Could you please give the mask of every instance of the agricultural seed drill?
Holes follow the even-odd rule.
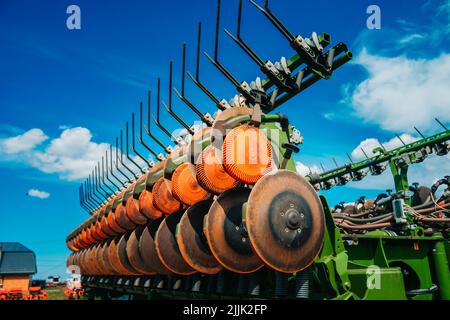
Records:
[[[172,87],[172,62],[170,63],[168,105],[162,105],[185,129],[189,136],[173,136],[160,122],[160,80],[157,84],[157,112],[152,121],[175,143],[175,147],[166,146],[151,131],[151,93],[148,94],[147,126],[143,126],[143,104],[140,105],[140,128],[138,138],[140,145],[156,158],[157,162],[150,161],[136,149],[135,118],[132,114],[132,150],[149,168],[143,167],[129,152],[129,129],[126,123],[126,153],[123,152],[123,131],[116,140],[116,148],[111,147],[80,189],[80,204],[92,216],[67,237],[67,245],[72,252],[67,261],[69,268],[78,268],[90,296],[108,298],[128,294],[140,298],[163,297],[198,298],[262,298],[289,297],[303,299],[450,299],[449,246],[448,238],[449,226],[450,179],[446,177],[430,188],[409,184],[407,172],[410,165],[424,161],[431,153],[444,157],[450,150],[450,130],[444,132],[389,151],[380,146],[374,157],[320,174],[311,174],[304,179],[297,173],[293,157],[303,140],[299,131],[290,124],[287,116],[269,113],[321,79],[329,79],[333,72],[353,57],[342,42],[325,52],[331,41],[329,34],[294,37],[269,8],[267,0],[263,8],[251,1],[288,40],[297,55],[274,63],[262,60],[242,38],[240,32],[242,0],[239,4],[237,35],[226,32],[260,68],[267,79],[240,83],[218,60],[220,5],[218,0],[215,52],[208,60],[236,86],[239,94],[229,101],[218,99],[200,80],[199,73],[201,24],[199,24],[196,74],[188,76],[212,101],[218,109],[214,116],[199,110],[184,94],[186,45],[183,45],[181,92]],[[333,208],[316,191],[361,180],[368,174],[379,175],[388,167],[392,170],[396,189],[373,200],[360,199],[354,204],[340,204]],[[183,102],[201,118],[202,126],[189,126],[172,108],[172,88]],[[144,140],[143,130],[164,151],[157,153]]]

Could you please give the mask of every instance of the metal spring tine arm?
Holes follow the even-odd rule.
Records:
[[[79,192],[80,206],[89,213],[92,211],[92,210],[88,204],[85,201],[82,188],[82,184],[79,188]]]
[[[182,63],[181,84],[181,93],[175,88],[177,87],[173,87],[173,89],[180,100],[181,100],[193,111],[197,114],[206,125],[210,126],[213,124],[207,119],[206,119],[204,114],[188,100],[185,96],[185,76],[186,54],[186,45],[187,44],[183,43],[182,48]]]
[[[133,170],[132,170],[127,166],[123,160],[123,154],[124,156],[123,149],[123,130],[120,130],[120,162],[125,169],[127,169],[127,171],[131,173],[131,175],[135,178],[133,179],[137,179],[137,175],[135,174]]]
[[[191,72],[188,71],[187,73],[190,79],[213,101],[220,110],[224,110],[226,108],[225,107],[221,105],[220,100],[216,97],[215,97],[213,93],[202,84],[199,77],[200,67],[200,58],[201,36],[201,32],[202,26],[201,22],[199,22],[198,27],[197,45],[196,58],[196,76],[194,77]]]
[[[264,62],[255,52],[255,51],[250,48],[241,37],[241,33],[240,35],[241,30],[242,12],[242,0],[239,0],[238,15],[237,22],[237,26],[236,37],[231,34],[226,28],[224,30],[227,35],[236,43],[240,46],[243,50],[257,65],[261,67],[264,66]]]
[[[98,207],[99,205],[91,195],[90,193],[90,189],[88,181],[88,179],[86,179],[84,183],[85,197],[85,198],[94,208],[94,209]]]
[[[97,171],[97,167],[95,165],[93,172],[93,177],[94,181],[95,189],[102,198],[103,196],[104,200],[108,199],[109,195],[109,193],[104,190],[101,186],[99,182]]]
[[[272,13],[268,7],[268,0],[265,1],[265,8],[263,8],[259,5],[253,0],[250,0],[251,3],[262,12],[275,27],[281,32],[283,36],[285,36],[287,40],[291,42],[295,39],[294,35],[286,28],[276,16]]]
[[[169,93],[169,106],[167,106],[163,101],[162,103],[165,108],[169,114],[187,130],[191,135],[195,133],[194,132],[189,125],[180,118],[172,109],[172,90],[173,84],[172,86],[173,74],[173,63],[174,62],[170,61],[169,66],[169,85],[168,89]]]
[[[86,192],[86,197],[94,208],[94,209],[98,208],[100,204],[92,195],[90,187],[90,183],[89,178],[85,180],[84,184]]]
[[[107,178],[105,179],[108,181],[118,190],[120,189],[120,186],[119,186],[113,181],[109,179],[108,166],[108,154],[106,151],[106,159],[102,155],[102,163],[103,179]],[[106,166],[103,165],[106,163]],[[105,173],[106,171],[106,175]]]
[[[176,139],[160,122],[160,78],[158,78],[157,83],[157,108],[156,119],[152,114],[151,116],[156,125],[173,141],[178,144]]]
[[[135,154],[139,157],[145,162],[146,162],[149,167],[151,168],[153,166],[151,162],[152,161],[147,160],[144,156],[137,151],[135,144],[135,138],[136,140],[135,131],[135,115],[133,111],[132,116],[132,148]],[[140,143],[145,147],[156,157],[157,157],[151,149],[147,148],[147,147],[143,141],[142,136],[142,122],[141,120],[140,135]],[[141,104],[141,112],[142,110],[142,102]]]
[[[143,105],[141,101],[140,106],[140,120],[141,134],[141,138],[140,142],[156,157],[157,156],[156,152],[152,151],[152,149],[146,145],[142,138],[142,128],[143,126],[148,136],[150,136],[163,150],[167,152],[168,148],[158,139],[151,133],[150,127],[151,107],[151,91],[148,91],[148,107],[147,124],[148,128],[144,127],[142,123],[143,115],[142,111],[142,107]]]
[[[107,185],[105,181],[104,166],[104,160],[102,156],[102,162],[99,161],[98,164],[98,172],[99,180],[109,191],[109,196],[111,196],[113,195],[115,191],[108,185]],[[101,162],[101,166],[100,164]],[[101,171],[101,175],[100,173]]]
[[[101,194],[100,196],[96,193],[98,193],[98,190],[96,190],[95,183],[93,177],[94,176],[89,175],[88,181],[89,179],[91,186],[91,195],[99,202],[99,206],[103,203],[104,199],[101,198]]]
[[[129,124],[127,120],[126,125],[126,153],[127,159],[137,167],[140,171],[140,172],[144,174],[145,172],[144,168],[143,168],[136,163],[129,155]],[[133,136],[133,144],[134,142],[134,134]]]
[[[224,74],[227,79],[238,88],[239,88],[241,84],[239,82],[219,61],[218,58],[219,38],[220,16],[220,10],[221,12],[220,6],[221,0],[217,0],[217,6],[216,27],[215,40],[214,59],[209,56],[207,52],[203,52],[208,59],[218,70]]]
[[[121,185],[123,187],[125,183],[116,176],[113,171],[113,164],[114,166],[113,159],[113,154],[112,145],[110,145],[110,170],[111,176],[115,178]],[[109,181],[109,178],[108,179]]]
[[[131,179],[122,171],[120,170],[119,166],[119,162],[118,145],[118,139],[116,136],[116,158],[115,165],[116,169],[122,176],[126,178],[126,182],[131,183],[132,183]]]
[[[87,198],[87,195],[83,182],[80,187],[80,193],[83,199],[83,203],[91,210],[89,211],[94,211],[95,207]]]

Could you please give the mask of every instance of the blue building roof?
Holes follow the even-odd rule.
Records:
[[[19,243],[13,242],[0,242],[0,275],[11,274],[34,274],[37,272],[36,263],[36,258],[34,252]]]

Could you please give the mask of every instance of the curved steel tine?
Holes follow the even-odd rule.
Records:
[[[88,181],[88,179],[86,179],[84,183],[84,187],[86,198],[89,202],[94,208],[94,210],[98,208],[99,207],[99,203],[91,196],[90,191],[90,187]]]
[[[295,38],[294,36],[281,22],[270,10],[268,7],[268,0],[265,1],[265,8],[263,8],[259,5],[253,0],[250,0],[250,4],[251,2],[257,9],[263,13],[266,17],[280,32],[289,42],[292,42]]]
[[[99,180],[109,191],[109,197],[111,197],[115,192],[112,188],[105,183],[104,169],[103,162],[103,156],[102,159],[102,170],[100,166],[100,160],[98,163],[98,167],[97,165],[98,171]],[[99,173],[102,172],[101,174]]]
[[[137,179],[137,177],[135,173],[127,166],[126,165],[123,160],[123,132],[124,131],[120,130],[120,156],[119,160],[122,166],[129,172],[130,172],[133,177],[131,180],[134,178],[135,179]],[[133,181],[129,182],[132,183],[132,182]]]
[[[80,187],[81,189],[81,194],[83,198],[83,202],[84,202],[86,206],[88,206],[92,213],[95,210],[96,206],[91,203],[90,199],[87,199],[87,193],[84,186],[85,184],[82,183]]]
[[[119,166],[119,162],[118,145],[118,139],[116,136],[116,158],[115,165],[116,169],[122,176],[126,178],[126,182],[130,183],[131,185],[132,181],[131,178],[128,177],[124,172],[120,170]]]
[[[202,84],[199,77],[200,67],[200,58],[201,36],[202,24],[203,23],[199,22],[198,27],[197,43],[196,56],[196,73],[195,77],[193,76],[191,72],[188,71],[187,74],[197,87],[201,89],[216,105],[217,108],[221,110],[225,110],[226,108],[227,107],[223,106],[218,98],[214,96],[214,94]]]
[[[80,206],[85,210],[91,215],[92,215],[93,208],[85,201],[85,198],[83,192],[83,185],[81,184],[79,188],[79,194],[80,202]]]
[[[172,107],[172,90],[173,70],[173,63],[174,62],[170,61],[169,66],[169,83],[168,87],[169,95],[169,106],[167,106],[163,101],[162,103],[165,108],[172,117],[178,122],[192,135],[194,132],[189,125],[184,122],[178,115],[173,112]]]
[[[134,161],[129,155],[129,124],[127,120],[126,125],[126,156],[128,160],[132,163],[139,169],[142,174],[145,174],[145,170]],[[133,144],[134,142],[134,135],[133,137]]]
[[[209,56],[207,52],[204,52],[205,55],[212,64],[221,72],[222,72],[229,81],[237,87],[239,88],[241,84],[240,83],[219,61],[218,58],[219,36],[220,18],[221,4],[221,0],[217,0],[217,6],[216,27],[215,40],[214,59]]]
[[[229,32],[225,27],[224,29],[225,33],[237,44],[241,47],[241,48],[258,66],[263,67],[265,63],[264,62],[255,52],[254,50],[250,48],[250,47],[242,38],[240,32],[241,32],[242,10],[242,0],[239,0],[238,12],[236,37]]]
[[[114,176],[113,167],[113,154],[112,145],[110,145],[110,172],[112,177],[113,177],[120,183],[121,187],[118,188],[119,190],[125,185],[126,181],[124,182],[121,180],[115,175]],[[107,177],[110,182],[111,181],[108,177],[108,174]],[[107,151],[106,153],[106,158],[107,156]],[[108,163],[107,164],[108,166]]]
[[[145,162],[146,162],[150,169],[153,165],[152,161],[147,160],[144,156],[137,151],[135,144],[135,138],[136,140],[135,131],[135,115],[133,111],[132,116],[132,148],[135,154],[139,157]],[[142,121],[141,119],[140,136],[140,140],[138,139],[143,146],[146,147],[145,143],[143,142],[142,135]],[[151,149],[147,148],[156,158],[158,156],[154,154]],[[141,104],[141,114],[142,112],[142,102]],[[142,115],[141,118],[142,120]]]
[[[93,180],[93,176],[92,178],[90,173],[88,180],[90,182],[90,186],[91,194],[94,200],[95,199],[100,203],[97,205],[101,206],[101,205],[104,201],[105,200],[100,197],[102,196],[97,195],[96,190],[95,184]]]
[[[175,137],[160,123],[160,78],[158,78],[157,83],[157,110],[156,119],[152,114],[151,116],[156,125],[174,142],[178,145],[179,143]]]
[[[108,165],[108,151],[106,151],[106,159],[102,155],[102,170],[107,169],[103,172],[105,173],[106,172],[103,177],[109,182],[118,190],[120,189],[120,186],[119,186],[113,181],[109,179],[109,175],[108,170],[109,172]],[[104,168],[104,163],[106,163],[106,165]]]
[[[151,133],[150,128],[150,119],[152,115],[151,114],[151,91],[148,91],[148,108],[147,123],[148,129],[147,129],[144,124],[144,129],[149,136],[161,147],[168,153],[169,153],[173,150],[172,149],[170,146],[166,146],[156,137]],[[141,123],[142,121],[142,116],[141,118]]]
[[[95,165],[93,172],[93,177],[95,185],[95,189],[98,193],[99,194],[106,200],[109,198],[109,193],[104,190],[101,186],[99,182],[99,179],[97,173],[97,168]]]
[[[193,111],[197,114],[206,125],[211,126],[213,121],[210,119],[206,118],[206,116],[185,97],[185,75],[186,53],[186,45],[187,44],[183,43],[182,48],[182,63],[181,84],[181,94],[174,85],[173,89],[180,100],[181,100]]]

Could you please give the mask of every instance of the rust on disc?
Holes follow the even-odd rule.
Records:
[[[133,268],[143,275],[152,275],[156,274],[154,270],[148,265],[144,261],[141,256],[139,248],[139,240],[145,227],[146,226],[140,226],[134,230],[129,236],[126,247],[126,251],[129,262]]]
[[[126,249],[127,245],[127,243],[130,233],[125,233],[120,239],[117,245],[117,253],[119,257],[120,261],[120,262],[131,274],[136,275],[142,275],[142,273],[135,269],[133,267],[130,263],[128,257]]]
[[[152,192],[147,190],[143,190],[139,197],[139,206],[141,211],[148,219],[155,220],[161,218],[164,214],[156,208],[153,203],[153,196]]]
[[[214,143],[214,146],[220,149],[222,146],[223,137],[227,136],[227,131],[233,128],[228,124],[228,120],[238,116],[247,115],[252,115],[253,109],[246,107],[232,107],[234,108],[227,109],[223,111],[217,115],[213,124],[211,132],[211,142]]]
[[[128,231],[132,230],[136,228],[136,224],[127,217],[126,213],[126,209],[121,202],[116,208],[115,212],[116,222],[124,229]]]
[[[205,236],[203,232],[203,228],[204,218],[213,202],[212,200],[205,200],[194,205],[187,209],[183,215],[179,223],[178,228],[177,243],[182,256],[187,263],[195,270],[201,273],[208,274],[216,274],[223,269],[222,268],[221,264],[215,259],[210,250]]]
[[[234,188],[223,193],[214,201],[205,220],[204,231],[211,251],[216,259],[227,269],[234,272],[242,274],[252,273],[260,269],[263,265],[262,261],[254,254],[246,234],[242,219],[242,214],[243,206],[246,202],[250,193],[250,189],[246,188]]]
[[[311,264],[320,252],[324,239],[325,222],[323,206],[315,190],[308,181],[296,173],[285,170],[280,170],[276,174],[264,176],[254,187],[249,197],[245,219],[248,235],[255,252],[267,266],[280,272],[289,273],[299,272]]]
[[[152,190],[153,198],[153,205],[159,210],[167,215],[169,215],[176,212],[180,209],[181,203],[174,198],[171,191],[172,187],[171,186],[171,181],[163,178],[160,178],[154,185]]]
[[[172,193],[175,198],[186,205],[191,206],[203,200],[205,200],[209,197],[209,193],[205,189],[201,187],[197,180],[195,172],[195,165],[186,162],[177,167],[173,173],[172,178]]]
[[[143,225],[147,223],[147,219],[146,216],[141,213],[139,205],[139,201],[132,196],[131,197],[130,196],[126,202],[125,209],[125,211],[127,216],[134,224],[139,225]]]
[[[101,249],[102,249],[100,253],[104,263],[113,275],[119,275],[120,273],[111,263],[109,260],[109,247],[112,240],[110,239],[103,244]]]
[[[197,164],[195,169],[196,171],[196,177],[199,184],[206,190],[215,194],[220,194],[225,191],[239,186],[239,182],[228,174],[223,167],[220,156],[220,151],[211,145],[204,149],[198,158]]]
[[[96,254],[96,259],[100,268],[102,272],[101,274],[104,275],[113,275],[113,274],[108,265],[106,264],[104,259],[103,258],[103,244],[99,244],[97,245]]]
[[[125,232],[126,230],[119,225],[116,220],[116,214],[115,212],[111,210],[108,215],[107,218],[108,225],[115,233],[120,234]],[[119,206],[118,207],[120,210]]]
[[[102,232],[106,235],[107,235],[107,238],[113,237],[113,236],[117,235],[117,232],[112,229],[109,225],[108,220],[106,216],[103,216],[100,221],[100,224]]]
[[[139,251],[142,258],[145,264],[149,266],[158,274],[165,275],[170,274],[170,272],[162,263],[157,253],[155,243],[155,239],[157,230],[163,219],[158,219],[150,222],[143,230],[141,236],[139,240]]]
[[[177,225],[180,220],[183,212],[179,211],[165,218],[160,225],[156,233],[155,242],[157,254],[165,267],[175,274],[180,275],[190,275],[195,273],[196,271],[189,266],[183,258],[177,244],[176,235],[176,231]]]
[[[118,244],[120,240],[121,239],[117,237],[113,239],[112,239],[110,243],[109,242],[108,253],[108,260],[110,264],[119,275],[133,275],[133,273],[129,271],[126,267],[122,265],[118,252]]]

